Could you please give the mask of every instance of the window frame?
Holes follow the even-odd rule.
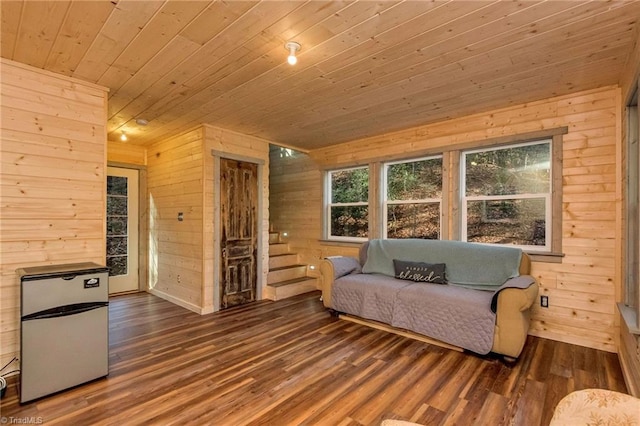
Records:
[[[553,228],[552,224],[553,220],[553,209],[554,201],[552,197],[553,189],[553,138],[545,138],[539,140],[470,149],[460,151],[460,175],[459,179],[460,217],[460,241],[467,241],[468,224],[467,215],[469,201],[489,201],[512,200],[544,199],[545,205],[545,246],[511,244],[487,243],[485,244],[513,247],[517,247],[527,252],[544,253],[552,253]],[[549,174],[548,191],[544,193],[533,193],[501,195],[482,195],[466,196],[466,167],[467,155],[482,152],[495,151],[542,144],[549,144]]]
[[[381,218],[382,236],[383,240],[388,238],[388,205],[417,204],[438,204],[439,212],[439,222],[438,239],[442,239],[443,233],[443,201],[445,188],[444,185],[444,154],[435,154],[437,155],[423,156],[423,157],[390,161],[382,163],[381,174],[382,203],[381,210]],[[441,185],[441,198],[431,198],[408,200],[400,200],[390,201],[388,197],[388,174],[389,166],[408,163],[415,163],[426,160],[436,159],[441,158],[441,166],[443,171]]]
[[[352,242],[365,242],[371,237],[371,165],[363,165],[327,170],[325,174],[324,196],[325,200],[324,217],[324,234],[327,240],[333,241]],[[332,173],[347,171],[358,169],[367,169],[369,177],[367,185],[367,201],[360,202],[338,203],[333,203],[332,180]],[[368,208],[367,237],[335,236],[331,234],[331,211],[332,207],[349,207],[352,206],[364,206]]]
[[[363,160],[340,164],[343,167],[328,166],[323,169],[324,173],[334,171],[369,166],[369,225],[367,238],[358,238],[344,237],[330,238],[328,229],[330,218],[327,214],[327,181],[325,176],[323,192],[323,224],[321,240],[328,243],[356,245],[369,239],[382,238],[383,229],[381,209],[384,192],[382,185],[382,163],[396,161],[402,162],[430,156],[443,155],[443,182],[441,226],[440,239],[461,241],[460,153],[465,150],[512,145],[548,139],[552,139],[551,164],[551,252],[524,250],[534,262],[561,263],[564,256],[562,252],[563,192],[562,172],[563,154],[563,135],[568,134],[568,126],[559,127],[504,136],[488,137],[484,139],[455,143],[445,146],[430,147],[425,143],[425,148],[415,150],[410,153],[400,153],[369,158]]]
[[[625,172],[626,190],[624,207],[625,231],[626,239],[624,277],[624,303],[618,305],[629,330],[633,334],[640,335],[640,278],[639,274],[640,254],[640,237],[637,232],[640,225],[640,185],[637,180],[640,173],[640,108],[638,108],[639,92],[637,85],[635,90],[627,106],[627,124],[625,162]]]

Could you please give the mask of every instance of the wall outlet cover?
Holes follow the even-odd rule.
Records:
[[[548,308],[549,307],[549,303],[548,296],[544,295],[541,295],[540,298],[540,306],[544,308]]]

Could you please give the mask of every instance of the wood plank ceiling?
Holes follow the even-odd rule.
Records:
[[[304,150],[567,93],[618,83],[639,32],[640,1],[563,1],[376,1],[134,1],[6,1],[1,1],[1,57],[109,87],[108,129],[113,140],[124,130],[133,144],[144,145],[204,122]],[[302,45],[297,66],[287,65],[284,43],[292,39]],[[146,128],[135,124],[136,117],[150,121]]]

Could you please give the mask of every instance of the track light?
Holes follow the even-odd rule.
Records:
[[[296,52],[300,50],[301,46],[300,44],[296,42],[291,41],[286,43],[285,44],[285,48],[289,51],[289,55],[287,59],[288,63],[291,65],[295,65],[297,62]]]
[[[124,142],[128,140],[128,139],[124,131],[121,132],[120,140]]]

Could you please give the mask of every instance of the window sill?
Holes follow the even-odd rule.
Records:
[[[562,263],[562,259],[565,255],[562,253],[551,253],[529,252],[525,252],[529,257],[532,262],[551,263]],[[348,247],[358,247],[362,245],[366,241],[353,241],[341,240],[321,239],[317,241],[322,245],[326,245]]]
[[[564,253],[546,253],[526,251],[524,252],[528,255],[532,262],[551,263],[562,263],[562,258],[565,256]]]
[[[345,247],[360,247],[367,240],[363,241],[356,241],[338,240],[334,240],[322,239],[318,241],[322,245],[342,246]]]
[[[623,303],[617,303],[617,306],[626,325],[630,333],[639,336],[640,334],[640,328],[638,328],[637,313],[635,309],[626,305]]]

